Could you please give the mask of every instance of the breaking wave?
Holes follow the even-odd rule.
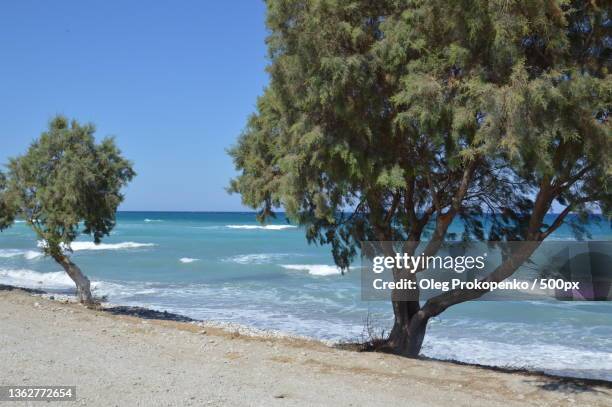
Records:
[[[140,248],[156,246],[156,244],[152,243],[125,242],[117,243],[102,243],[96,244],[93,242],[72,242],[70,246],[73,251],[100,250],[119,250]],[[45,247],[46,242],[42,241],[38,241],[38,247]]]
[[[43,252],[32,250],[8,249],[0,249],[0,258],[4,258],[23,257],[27,260],[32,260],[37,258],[43,256]]]
[[[293,225],[226,225],[227,228],[234,229],[253,229],[274,230],[281,230],[293,228],[297,227]]]
[[[277,253],[259,253],[255,254],[249,254],[237,255],[225,258],[221,261],[242,264],[269,264],[287,257],[292,256],[299,256],[299,254]]]
[[[67,274],[63,271],[42,273],[27,269],[0,269],[0,283],[5,284],[12,285],[21,287],[32,288],[61,289],[66,289],[74,287],[74,284]]]
[[[305,271],[312,275],[318,276],[322,276],[337,275],[341,274],[341,270],[336,266],[316,264],[312,265],[304,264],[288,264],[280,266],[288,270]]]
[[[179,259],[180,262],[186,264],[195,262],[201,260],[196,258],[194,258],[184,257]]]

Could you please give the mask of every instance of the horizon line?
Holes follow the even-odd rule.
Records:
[[[117,213],[156,213],[197,213],[217,213],[221,214],[225,213],[230,214],[257,214],[257,211],[254,210],[250,211],[243,211],[221,210],[117,210]],[[602,213],[592,213],[588,216],[600,216],[605,217]],[[545,215],[558,215],[560,212],[550,212]],[[279,211],[281,210],[273,212],[276,214],[285,214],[285,211]],[[572,215],[577,215],[574,213],[569,213]],[[482,215],[490,215],[486,213]],[[349,213],[350,211],[345,212]]]

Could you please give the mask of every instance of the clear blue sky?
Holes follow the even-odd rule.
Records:
[[[138,175],[127,189],[123,210],[245,210],[238,195],[228,195],[224,189],[235,172],[232,163],[225,151],[236,140],[266,83],[265,4],[259,0],[210,1],[206,0],[154,1],[38,1],[20,0],[2,3],[0,14],[0,163],[6,163],[7,158],[24,152],[31,141],[41,133],[51,117],[58,113],[97,124],[97,137],[113,134],[125,155],[134,162]]]

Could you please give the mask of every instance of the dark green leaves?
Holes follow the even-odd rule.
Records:
[[[94,138],[95,127],[91,124],[81,125],[76,121],[69,122],[65,117],[59,116],[51,121],[48,128],[30,147],[24,155],[11,159],[8,165],[6,188],[3,193],[5,204],[10,207],[13,216],[24,218],[32,227],[40,238],[48,242],[47,251],[58,250],[62,244],[68,246],[81,232],[92,235],[96,244],[104,236],[109,234],[115,224],[115,213],[123,198],[120,191],[135,175],[130,162],[124,159],[112,139],[105,139],[97,145]]]
[[[596,1],[494,1],[392,0],[370,1],[347,0],[277,0],[267,2],[271,81],[238,144],[230,151],[240,175],[232,182],[231,190],[240,193],[245,204],[261,209],[262,221],[276,207],[283,207],[290,218],[306,227],[308,241],[330,243],[338,265],[346,266],[358,240],[419,239],[428,232],[427,223],[462,217],[465,228],[464,238],[523,239],[538,190],[546,194],[539,208],[552,209],[555,202],[579,213],[610,208],[611,136],[607,115],[612,105],[609,71],[609,4]],[[530,237],[538,237],[547,225],[536,226]],[[447,228],[440,226],[437,238],[445,238]],[[488,212],[492,220],[487,224],[482,217]]]
[[[15,214],[15,210],[10,203],[6,194],[7,182],[5,175],[0,171],[0,231],[8,227],[13,223]]]

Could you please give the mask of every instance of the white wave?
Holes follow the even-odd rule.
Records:
[[[298,271],[307,271],[309,274],[319,276],[325,276],[341,274],[341,269],[335,266],[317,264],[313,265],[303,264],[289,264],[280,266],[286,269]]]
[[[0,269],[0,283],[5,284],[29,288],[64,289],[74,287],[74,284],[68,275],[64,271],[42,273],[27,269]]]
[[[136,283],[122,282],[122,283],[106,281],[97,281],[92,283],[92,288],[96,295],[105,296],[112,300],[117,300],[121,301],[137,295],[152,295],[157,293],[157,290],[153,289],[147,287],[147,283],[142,283],[140,282]],[[150,306],[150,304],[140,304],[144,306]]]
[[[28,269],[0,269],[0,284],[6,284],[21,287],[55,291],[64,291],[68,290],[72,293],[75,288],[75,284],[64,271],[50,272],[39,272]],[[124,297],[130,297],[136,295],[147,295],[154,294],[158,291],[149,287],[148,288],[147,283],[136,283],[101,281],[97,281],[91,280],[91,287],[95,295],[111,295],[119,298]]]
[[[612,356],[607,352],[583,349],[575,346],[550,343],[533,343],[528,345],[481,340],[476,338],[460,338],[439,337],[434,333],[426,335],[422,353],[426,356],[444,360],[458,360],[463,362],[481,364],[485,365],[542,370],[555,374],[566,374],[588,377],[593,376],[592,371],[609,376],[612,372]]]
[[[100,250],[118,250],[139,248],[157,246],[153,243],[123,242],[119,243],[102,243],[96,244],[93,242],[72,242],[70,246],[73,251]],[[47,245],[45,241],[39,241],[38,244],[39,247],[43,248]]]
[[[26,221],[24,220],[15,220],[14,223],[26,223]]]
[[[91,250],[113,250],[130,249],[148,247],[156,246],[155,244],[151,243],[125,242],[117,243],[104,243],[96,244],[93,242],[74,242],[70,245],[73,251]]]
[[[196,258],[182,257],[184,258],[180,258],[179,261],[186,264],[195,262],[201,260]]]
[[[146,218],[145,217],[144,222],[150,223],[148,222],[163,222],[163,220],[159,219],[153,219]]]
[[[43,253],[38,251],[31,250],[27,250],[23,255],[24,255],[25,259],[30,260],[36,259],[37,258],[43,256]]]
[[[50,272],[39,272],[28,269],[0,269],[0,284],[6,284],[21,287],[48,290],[74,290],[75,284],[64,271]],[[107,292],[119,292],[120,285],[108,282],[95,281],[91,281],[91,286],[92,290],[101,291],[103,295]]]
[[[0,249],[0,257],[4,258],[8,258],[20,256],[22,253],[22,251],[21,250],[13,249]]]
[[[248,254],[232,256],[224,259],[221,261],[227,262],[231,262],[241,264],[269,264],[287,257],[292,256],[299,256],[299,254],[277,253],[261,253],[257,254]]]
[[[226,225],[227,228],[234,229],[253,229],[274,230],[282,230],[292,228],[296,228],[296,226],[292,225]]]
[[[43,255],[43,253],[38,251],[32,250],[8,249],[0,249],[0,258],[10,258],[14,257],[23,256],[27,260],[32,260],[37,258]]]

